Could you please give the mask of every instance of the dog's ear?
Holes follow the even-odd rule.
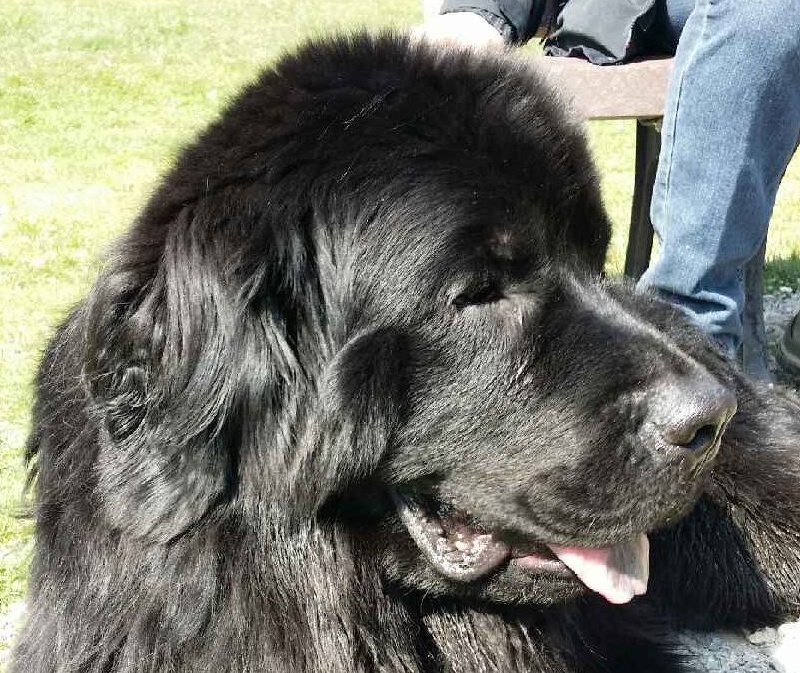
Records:
[[[391,444],[394,432],[401,420],[404,406],[410,349],[405,335],[393,328],[373,328],[359,333],[345,344],[328,365],[319,397],[321,407],[307,437],[299,445],[292,479],[296,500],[305,514],[312,514],[331,497],[374,473]]]
[[[356,477],[368,475],[374,471],[387,448],[400,417],[404,400],[409,351],[405,336],[393,328],[378,328],[362,333],[350,341],[334,360],[332,371],[336,391],[332,397],[340,408],[336,413],[342,420],[343,437],[356,449],[355,462],[348,471]]]
[[[199,521],[217,503],[229,496],[235,485],[241,427],[232,410],[243,387],[259,376],[265,400],[270,400],[269,385],[275,386],[281,369],[272,362],[267,347],[255,342],[244,309],[248,289],[236,281],[234,237],[224,235],[211,212],[186,208],[158,233],[135,228],[93,290],[86,308],[85,380],[92,414],[98,428],[97,493],[102,511],[111,524],[133,535],[161,541],[169,540]]]

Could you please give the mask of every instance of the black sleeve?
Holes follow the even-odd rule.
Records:
[[[499,31],[507,43],[514,44],[524,43],[535,34],[543,15],[547,0],[444,0],[440,12],[442,14],[457,12],[472,12],[480,15]]]

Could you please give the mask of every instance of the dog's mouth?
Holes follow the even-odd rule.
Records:
[[[649,574],[649,542],[646,534],[640,533],[606,547],[563,546],[536,542],[522,546],[509,544],[466,512],[449,505],[428,503],[421,498],[392,490],[392,495],[399,517],[424,556],[437,572],[451,580],[463,583],[477,581],[489,575],[504,564],[513,563],[530,573],[568,576],[574,575],[588,588],[604,596],[609,602],[618,604],[625,603],[646,592]]]

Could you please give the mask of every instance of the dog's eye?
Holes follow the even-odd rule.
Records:
[[[504,298],[503,292],[496,285],[481,285],[467,290],[457,295],[452,301],[453,306],[460,310],[468,306],[482,305],[496,302]]]

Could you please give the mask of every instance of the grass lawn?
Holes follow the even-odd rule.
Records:
[[[21,455],[29,420],[30,384],[39,352],[60,316],[87,290],[108,242],[129,223],[175,151],[209,120],[241,85],[253,78],[260,66],[309,36],[338,28],[404,26],[420,19],[417,0],[319,3],[314,1],[224,0],[3,0],[0,7],[0,340],[0,614],[23,595],[30,550],[30,524],[19,517],[24,476]],[[601,167],[606,201],[616,226],[610,268],[618,272],[623,258],[633,171],[633,128],[631,122],[607,122],[591,126],[590,139]],[[767,286],[800,284],[800,159],[795,159],[783,183],[771,230]]]

